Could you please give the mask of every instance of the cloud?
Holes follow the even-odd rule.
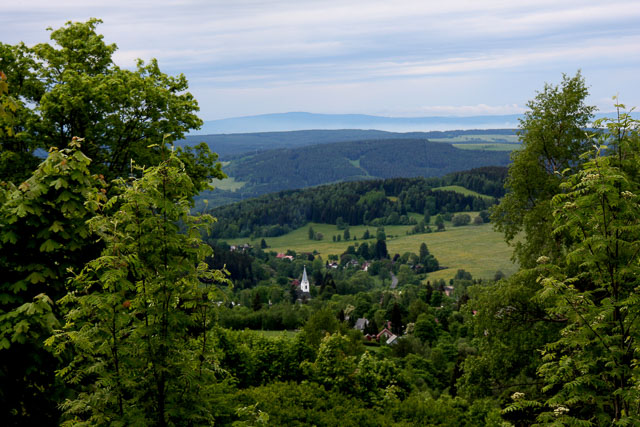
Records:
[[[437,106],[426,106],[419,110],[419,114],[430,115],[455,116],[472,116],[495,115],[523,114],[527,109],[517,104],[497,105],[476,104],[478,105],[459,105]]]
[[[502,111],[524,103],[545,80],[558,79],[562,71],[571,73],[582,67],[594,87],[629,93],[628,97],[640,104],[640,92],[634,78],[640,65],[640,3],[634,0],[613,0],[605,3],[593,0],[523,0],[508,2],[501,0],[451,0],[444,2],[411,0],[177,0],[154,2],[139,0],[62,0],[58,1],[25,0],[6,3],[0,18],[0,40],[8,44],[23,40],[30,44],[48,40],[47,26],[58,27],[68,20],[104,19],[99,29],[107,42],[120,46],[114,58],[119,65],[132,68],[137,58],[157,58],[164,72],[175,74],[184,71],[202,105],[205,117],[213,114],[212,101],[202,99],[212,93],[224,94],[227,105],[235,94],[254,113],[256,108],[286,111],[289,106],[323,112],[340,105],[355,112],[394,111],[420,112],[424,103],[411,87],[421,87],[433,97],[433,110],[452,111]],[[437,84],[446,78],[447,98]],[[501,93],[505,84],[510,86],[510,93]],[[239,110],[244,106],[234,101],[233,106]]]

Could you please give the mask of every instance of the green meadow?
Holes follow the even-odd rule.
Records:
[[[453,227],[450,222],[445,222],[445,231],[422,234],[406,235],[413,226],[401,225],[384,227],[387,238],[387,247],[390,254],[410,252],[418,253],[421,243],[426,243],[430,251],[438,260],[444,269],[429,274],[429,279],[451,279],[460,268],[470,272],[474,278],[492,278],[498,269],[508,276],[516,271],[517,267],[511,260],[512,249],[504,242],[502,234],[494,231],[491,224],[473,225]],[[315,223],[308,224],[285,235],[272,238],[265,238],[269,251],[284,252],[291,250],[300,253],[316,251],[325,261],[330,254],[341,255],[349,245],[362,244],[361,238],[367,228],[374,237],[365,241],[371,244],[375,243],[376,227],[360,225],[350,227],[351,240],[347,241],[334,242],[332,236],[342,235],[343,231],[337,229],[335,225]],[[230,244],[249,243],[254,246],[259,246],[261,238],[254,240],[240,238],[226,240]],[[318,241],[308,239],[308,226],[313,227],[314,232],[322,233],[323,239]],[[468,212],[473,219],[477,212]]]
[[[517,135],[513,134],[509,135],[501,134],[465,134],[453,137],[443,138],[429,138],[430,141],[438,142],[457,143],[472,143],[476,142],[483,143],[489,142],[498,143],[517,143],[519,140]]]
[[[214,179],[210,182],[212,186],[217,189],[229,191],[233,191],[234,192],[243,187],[247,182],[237,181],[233,177],[229,177],[222,180],[218,179]]]
[[[520,146],[519,144],[511,143],[487,143],[483,142],[481,143],[457,143],[451,144],[456,148],[466,150],[474,150],[497,151],[512,151],[519,148]]]
[[[461,186],[455,185],[450,185],[448,186],[436,187],[431,190],[434,191],[452,191],[468,196],[473,196],[481,198],[488,200],[493,200],[494,198],[490,196],[479,193]]]

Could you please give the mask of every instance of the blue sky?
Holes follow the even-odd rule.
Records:
[[[136,58],[157,58],[163,71],[170,74],[185,73],[201,108],[201,117],[206,120],[275,112],[358,113],[401,117],[443,115],[519,114],[545,82],[558,83],[563,73],[573,74],[580,68],[590,87],[590,102],[606,112],[612,109],[611,97],[617,94],[626,105],[640,107],[640,1],[576,1],[388,0],[195,0],[191,1],[89,0],[20,0],[3,4],[0,14],[0,42],[11,43],[22,41],[30,45],[48,40],[47,27],[57,28],[69,20],[82,21],[96,16],[105,22],[98,27],[107,42],[119,45],[115,59],[120,66],[131,67]]]

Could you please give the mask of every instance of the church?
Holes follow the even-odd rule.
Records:
[[[305,301],[310,299],[310,285],[307,274],[306,269],[306,265],[303,268],[303,273],[301,281],[299,283],[299,287],[296,292],[299,300]],[[293,281],[296,282],[298,281]]]
[[[307,278],[306,266],[304,266],[303,269],[303,274],[302,279],[300,284],[300,288],[303,293],[309,293],[309,289],[310,287],[308,277]]]

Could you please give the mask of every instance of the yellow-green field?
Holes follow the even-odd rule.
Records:
[[[243,187],[247,183],[240,181],[235,181],[235,178],[229,177],[222,180],[214,179],[210,182],[213,187],[221,190],[234,191],[234,192]]]
[[[518,135],[486,134],[464,134],[449,138],[429,138],[429,141],[454,143],[459,142],[476,142],[474,141],[483,142],[508,143],[514,143],[518,142]]]
[[[481,198],[488,200],[493,200],[494,198],[490,196],[481,194],[474,191],[461,186],[453,185],[448,185],[450,186],[445,186],[433,188],[432,191],[452,191],[468,196],[473,196]]]
[[[521,147],[519,144],[509,143],[482,143],[456,143],[452,144],[455,148],[467,150],[473,150],[496,151],[512,151]]]
[[[453,277],[459,268],[470,272],[474,278],[492,278],[497,270],[509,275],[515,272],[517,268],[511,261],[511,248],[506,245],[501,234],[493,231],[491,224],[452,227],[450,223],[446,223],[446,231],[437,233],[410,235],[405,234],[413,226],[384,226],[387,237],[387,247],[390,254],[409,252],[418,253],[421,242],[425,242],[431,252],[445,269],[428,274],[430,279],[448,279]],[[353,226],[349,229],[353,240],[347,241],[333,242],[332,236],[344,233],[334,225],[311,223],[283,236],[265,239],[270,251],[285,252],[289,249],[299,252],[311,252],[315,250],[326,260],[329,254],[339,255],[344,252],[349,245],[362,242],[361,237],[367,228],[374,237],[377,227],[361,226]],[[314,231],[324,234],[324,239],[320,241],[308,240],[308,225],[313,227]],[[252,241],[245,238],[226,240],[230,244],[250,243],[254,246],[259,246],[261,238]],[[366,241],[370,244],[375,243],[375,238]],[[473,219],[477,213],[469,212]],[[353,236],[358,237],[354,242]]]

